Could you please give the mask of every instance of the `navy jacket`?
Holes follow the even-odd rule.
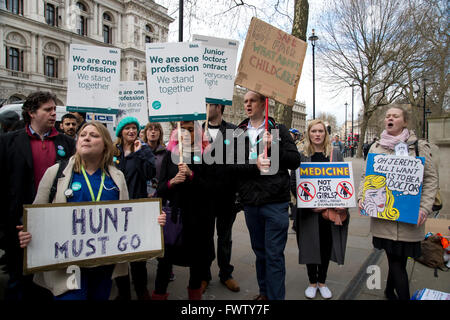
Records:
[[[0,138],[0,162],[2,173],[2,184],[0,195],[2,204],[0,217],[6,238],[4,243],[6,251],[8,268],[21,268],[22,262],[22,251],[19,246],[18,237],[16,226],[22,224],[23,204],[32,204],[36,195],[37,191],[35,187],[33,163],[33,159],[30,142],[30,138],[25,128],[2,135]],[[75,141],[62,133],[48,139],[54,140],[56,155],[56,162],[69,159],[75,151]],[[62,147],[65,151],[65,155],[61,156],[58,152],[58,146]]]

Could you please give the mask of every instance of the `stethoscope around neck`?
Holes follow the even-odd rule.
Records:
[[[72,198],[74,196],[74,192],[72,188],[73,176],[74,175],[73,170],[72,170],[70,179],[68,187],[64,192],[65,197],[68,199]]]

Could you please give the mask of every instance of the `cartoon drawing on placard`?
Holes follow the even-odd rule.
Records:
[[[395,155],[377,154],[369,153],[367,158],[366,173],[365,179],[362,188],[362,207],[361,214],[390,221],[410,223],[411,224],[417,224],[420,204],[425,159],[421,157],[399,156]]]
[[[399,217],[399,210],[394,207],[395,198],[394,197],[391,190],[388,189],[386,185],[386,177],[379,175],[370,175],[365,177],[362,202],[362,206],[367,215],[380,218],[391,220],[397,220]]]

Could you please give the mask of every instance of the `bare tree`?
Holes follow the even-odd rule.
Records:
[[[325,112],[319,112],[316,118],[319,119],[323,120],[326,123],[331,126],[331,130],[335,132],[338,131],[337,121],[336,117],[332,114]]]
[[[319,49],[319,58],[327,74],[327,78],[330,83],[335,84],[337,89],[343,91],[347,86],[355,85],[359,93],[363,108],[360,136],[364,137],[370,117],[378,107],[389,104],[401,95],[397,85],[397,80],[404,75],[405,69],[403,65],[396,62],[402,60],[411,53],[409,34],[404,32],[409,18],[405,13],[404,6],[400,0],[332,0],[328,9],[321,20],[321,26],[324,32],[322,44]],[[362,142],[358,146],[357,157],[362,157]]]
[[[307,0],[295,0],[294,11],[294,19],[292,27],[292,35],[306,42],[306,35],[308,22],[309,10],[309,4]],[[292,107],[287,106],[277,102],[275,104],[275,120],[278,122],[283,124],[289,128],[292,123]]]
[[[423,108],[425,93],[427,99],[426,104],[430,108],[433,115],[440,115],[449,111],[448,98],[450,79],[448,71],[449,61],[449,57],[448,52],[450,39],[448,21],[448,3],[444,0],[409,0],[408,5],[409,15],[411,18],[411,32],[414,32],[419,37],[418,41],[420,45],[416,54],[417,59],[410,59],[404,62],[408,64],[408,78],[400,84],[402,87],[404,95],[408,100],[411,105],[423,115]],[[421,131],[422,125],[418,131]]]

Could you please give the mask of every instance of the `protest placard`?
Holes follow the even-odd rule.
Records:
[[[302,162],[300,166],[296,171],[297,193],[297,208],[316,208],[355,207],[355,191],[352,166],[352,162],[328,162],[324,163],[316,162]]]
[[[68,69],[67,108],[67,110],[72,111],[90,112],[106,114],[117,114],[119,84],[120,80],[120,61],[121,53],[120,49],[107,47],[88,46],[77,44],[70,44],[70,51]]]
[[[163,255],[163,241],[161,228],[157,221],[157,217],[161,212],[161,203],[159,199],[137,199],[126,201],[115,201],[68,203],[59,204],[29,205],[24,205],[24,229],[32,234],[32,240],[25,250],[24,259],[24,273],[29,273],[64,268],[70,265],[87,266],[103,265],[127,261],[144,260],[149,258]]]
[[[265,22],[253,17],[247,34],[236,77],[235,84],[242,86],[271,98],[281,103],[292,107],[294,104],[307,46],[306,42],[299,39]]]
[[[202,57],[204,72],[204,81],[208,89],[206,97],[206,103],[228,105],[232,105],[232,101],[234,88],[235,71],[239,42],[234,40],[211,37],[200,35],[193,35],[192,41],[193,40],[201,43],[203,48]]]
[[[180,42],[178,43],[146,43],[146,60],[149,110],[149,122],[181,121],[202,120],[206,120],[205,100],[207,89],[204,79],[203,72],[202,49],[199,43]]]
[[[421,157],[402,156],[378,154],[369,153],[367,158],[367,162],[363,190],[362,207],[361,214],[388,220],[416,224],[418,220],[420,201],[422,188],[425,158]]]
[[[146,85],[145,81],[121,81],[119,87],[119,101],[117,119],[117,124],[124,118],[130,116],[135,117],[139,122],[141,126],[147,124],[148,120],[148,113],[147,96]]]

